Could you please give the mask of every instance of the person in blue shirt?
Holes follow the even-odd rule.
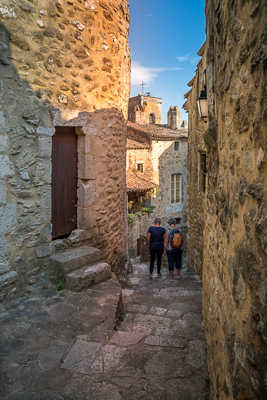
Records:
[[[153,226],[150,226],[147,232],[146,238],[149,245],[150,251],[150,279],[152,279],[153,275],[155,259],[157,258],[157,272],[159,278],[161,275],[161,263],[162,257],[164,250],[165,245],[166,247],[166,240],[168,240],[168,236],[165,229],[161,226],[161,222],[160,218],[155,218]]]

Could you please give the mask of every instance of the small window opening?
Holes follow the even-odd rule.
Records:
[[[154,113],[150,113],[149,116],[149,124],[155,124],[156,122],[156,117]]]
[[[172,174],[171,177],[171,203],[177,203],[181,202],[181,174]]]
[[[175,151],[179,151],[179,144],[180,144],[177,140],[174,144],[174,149]]]
[[[144,164],[142,163],[137,163],[136,166],[137,171],[142,172],[140,173],[144,173]]]

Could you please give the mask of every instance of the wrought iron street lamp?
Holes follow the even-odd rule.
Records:
[[[200,117],[204,119],[208,117],[208,107],[207,96],[206,87],[203,87],[205,88],[201,91],[200,95],[197,100],[199,115],[200,113]]]

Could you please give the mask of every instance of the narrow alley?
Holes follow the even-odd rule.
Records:
[[[201,285],[197,275],[184,272],[183,279],[170,281],[167,277],[167,269],[163,270],[162,278],[147,279],[147,264],[135,264],[133,273],[129,277],[129,286],[122,290],[116,280],[112,279],[79,293],[67,291],[54,292],[50,289],[43,289],[35,297],[20,299],[19,307],[14,300],[5,311],[3,305],[0,312],[2,361],[5,366],[5,374],[1,376],[0,389],[1,399],[6,400],[131,400],[203,400],[207,398],[207,374],[205,362],[204,339],[201,323]]]
[[[267,0],[172,0],[161,2],[153,0],[1,0],[0,11],[0,400],[267,400]],[[149,279],[148,263],[157,255],[157,269],[165,249],[162,277]],[[173,268],[182,269],[182,279],[169,280],[166,263],[172,277]]]

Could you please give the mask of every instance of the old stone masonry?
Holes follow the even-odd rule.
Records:
[[[207,383],[204,344],[201,322],[201,288],[197,275],[185,273],[182,280],[169,281],[165,270],[161,279],[147,280],[147,264],[135,264],[133,273],[129,278],[129,285],[124,290],[112,279],[79,293],[67,291],[54,292],[50,289],[45,289],[37,296],[20,300],[19,305],[14,301],[7,309],[1,308],[1,361],[0,398],[4,400],[178,400],[203,400],[207,398]]]

